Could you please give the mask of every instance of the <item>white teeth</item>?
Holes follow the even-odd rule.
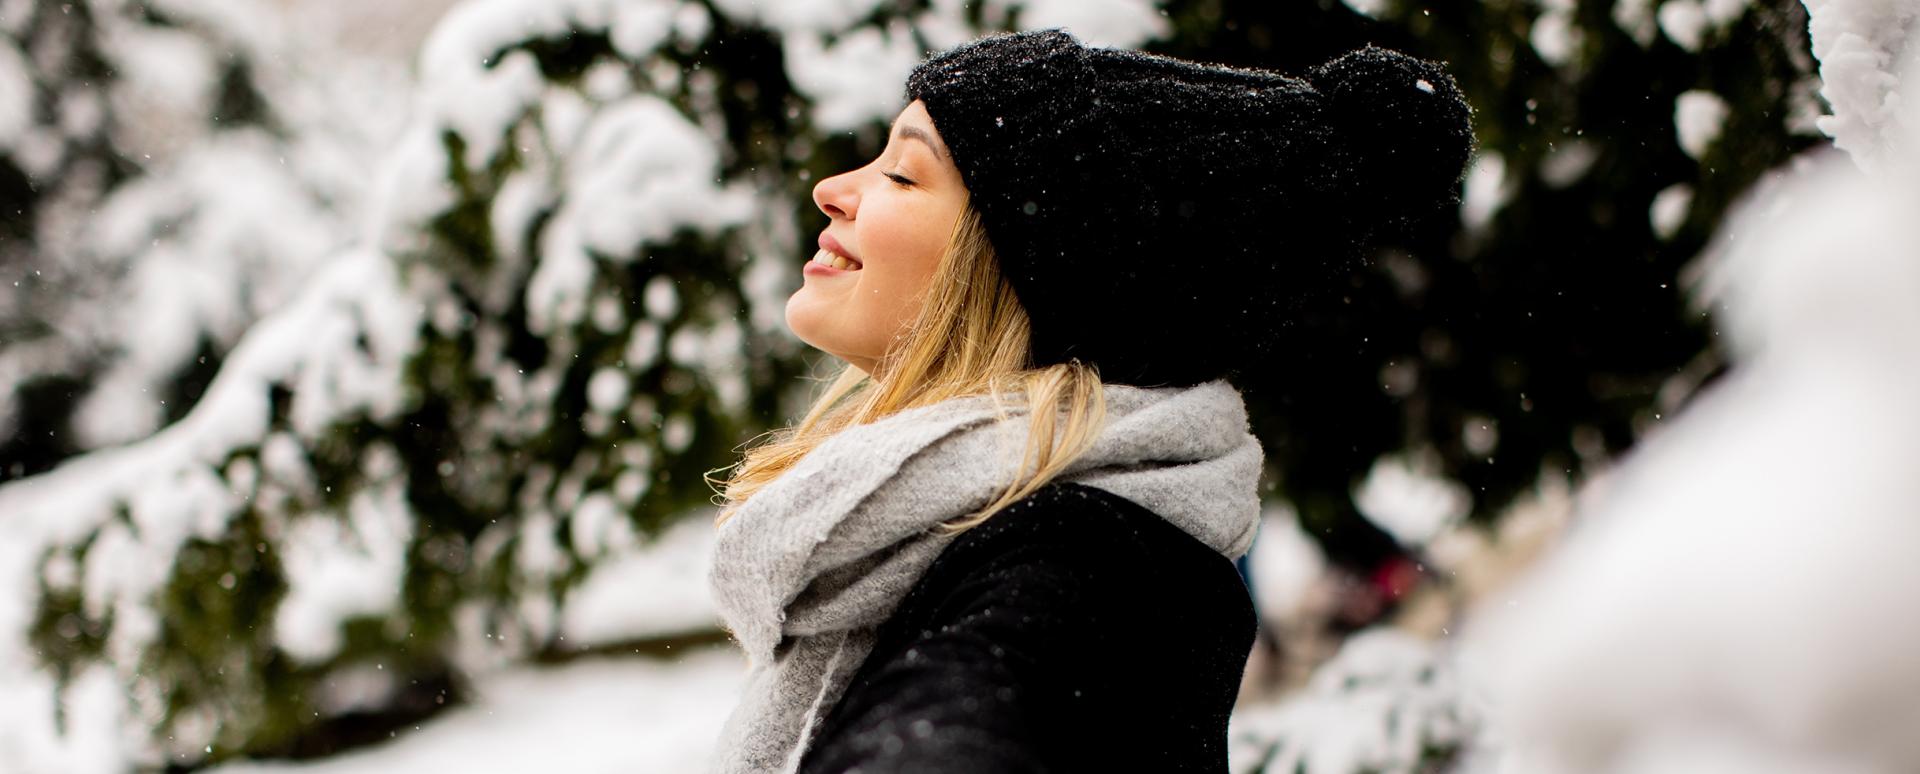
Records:
[[[857,270],[859,264],[846,258],[822,249],[816,253],[812,260],[813,262],[843,270]]]

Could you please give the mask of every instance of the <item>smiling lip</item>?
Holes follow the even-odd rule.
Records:
[[[853,261],[859,262],[859,258],[846,249],[833,237],[823,231],[818,240],[820,248]]]
[[[852,269],[839,269],[810,260],[803,265],[803,275],[833,276],[853,273]]]

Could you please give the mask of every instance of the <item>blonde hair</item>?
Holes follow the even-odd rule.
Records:
[[[1096,368],[1076,361],[1033,369],[1029,357],[1030,319],[999,268],[977,210],[967,205],[958,219],[932,278],[921,309],[869,375],[850,365],[841,369],[796,425],[765,434],[765,441],[750,449],[723,484],[710,475],[723,506],[715,524],[723,523],[756,492],[788,470],[826,439],[847,427],[870,423],[897,412],[963,396],[989,394],[1005,419],[1004,392],[1023,392],[1029,417],[1029,437],[1017,474],[983,510],[938,524],[934,531],[953,535],[977,525],[1049,482],[1091,447],[1106,417],[1104,392]]]

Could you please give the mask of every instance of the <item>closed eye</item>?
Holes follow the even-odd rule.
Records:
[[[891,172],[883,172],[884,176],[902,187],[910,187],[915,185],[915,181]]]

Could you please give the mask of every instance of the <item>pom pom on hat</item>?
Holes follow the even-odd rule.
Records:
[[[1108,382],[1187,385],[1236,374],[1290,345],[1343,293],[1366,248],[1451,201],[1472,143],[1469,111],[1452,79],[1436,64],[1372,46],[1350,53],[1297,78],[1270,71],[1202,64],[1134,51],[1086,47],[1061,29],[985,37],[931,57],[907,78],[908,98],[922,101],[953,155],[1002,268],[1032,320],[1035,366],[1078,360],[1095,365]]]
[[[1372,227],[1395,232],[1443,205],[1457,202],[1457,186],[1473,146],[1469,108],[1454,81],[1439,65],[1387,49],[1371,46],[1345,54],[1313,69],[1307,78],[1328,103],[1328,115],[1338,146],[1335,168],[1342,178],[1353,182],[1347,194],[1356,205],[1376,208],[1381,217]]]

